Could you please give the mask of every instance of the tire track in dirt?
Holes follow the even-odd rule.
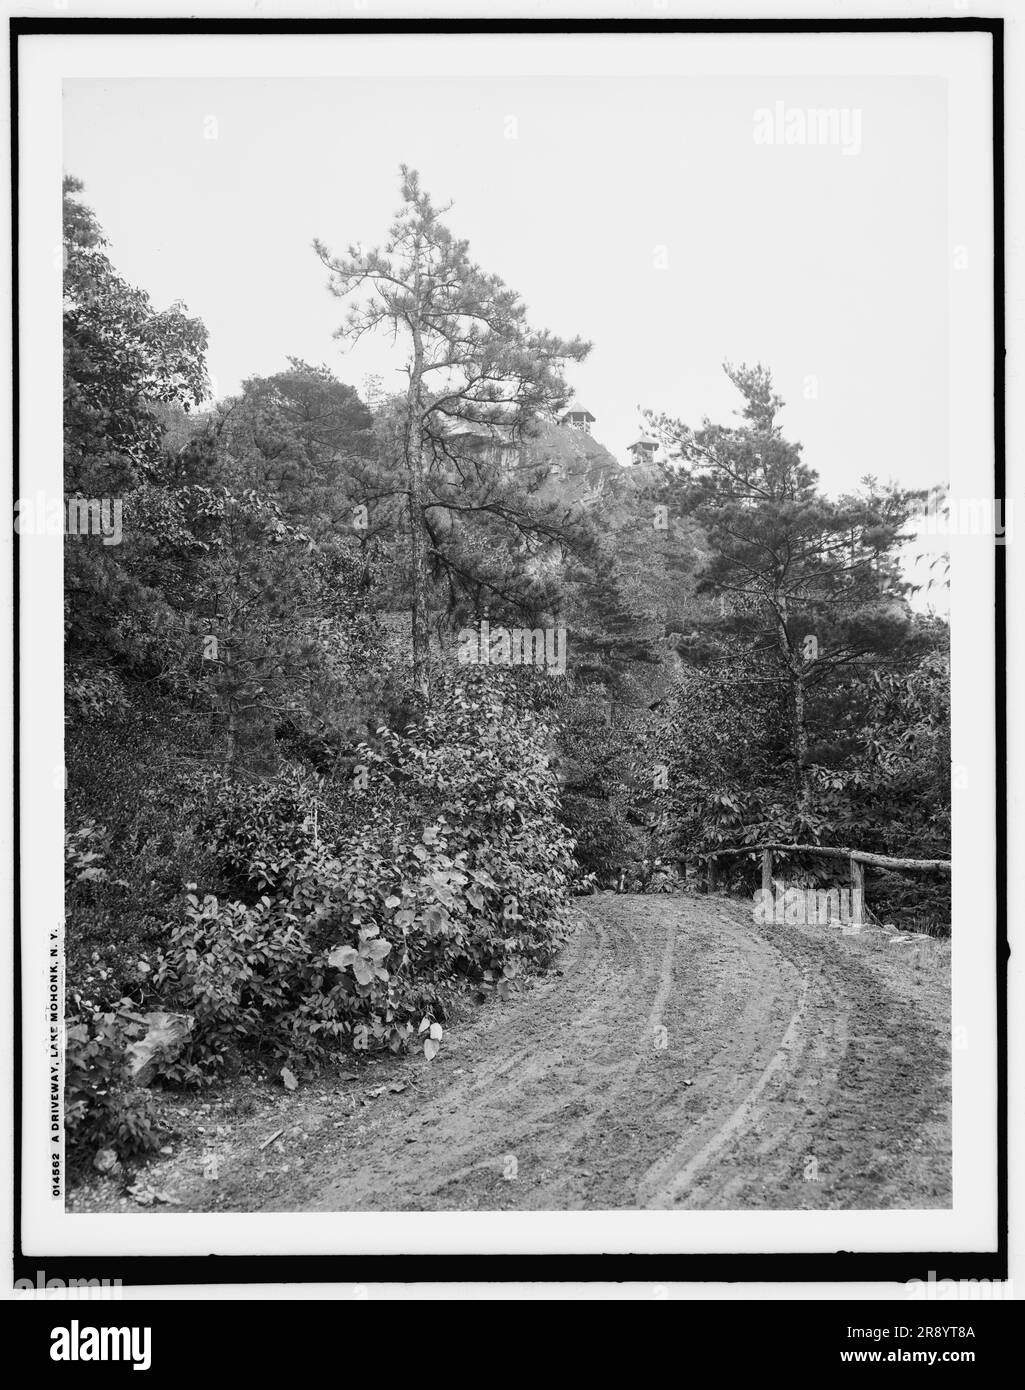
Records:
[[[691,1135],[650,1167],[637,1188],[639,1201],[643,1206],[661,1208],[673,1206],[678,1199],[692,1191],[696,1178],[728,1144],[737,1132],[756,1123],[764,1109],[758,1105],[763,1092],[784,1070],[793,1068],[793,1056],[804,1042],[802,1026],[808,998],[808,978],[805,974],[797,1008],[790,1021],[775,1054],[741,1103],[718,1127],[697,1153],[691,1153],[695,1140]]]
[[[776,1047],[796,1004],[800,978],[773,947],[731,916],[719,902],[606,896],[584,915],[564,962],[562,980],[526,994],[499,1019],[484,1020],[486,1055],[472,1082],[458,1082],[421,1110],[416,1168],[410,1172],[408,1139],[390,1146],[379,1128],[362,1163],[320,1194],[316,1205],[339,1209],[343,1203],[410,1209],[510,1207],[553,1209],[631,1207],[643,1204],[641,1177],[650,1170],[653,1151],[682,1164],[680,1120],[689,1131],[684,1150],[721,1124],[750,1088],[750,1076],[763,1070],[767,1051]]]
[[[357,1191],[367,1204],[376,1206],[382,1189],[400,1209],[440,1209],[474,1205],[501,1180],[500,1195],[507,1198],[518,1182],[521,1165],[535,1176],[563,1150],[572,1150],[626,1085],[639,1062],[638,1003],[648,1004],[643,1032],[650,1034],[671,988],[675,933],[664,931],[656,947],[648,934],[624,929],[621,922],[581,918],[561,961],[563,977],[529,991],[501,1010],[489,1010],[479,1024],[486,1053],[471,1078],[462,1078],[418,1110],[419,1128],[415,1170],[410,1172],[408,1148],[393,1146],[382,1154],[376,1144],[359,1169],[346,1175],[341,1191]],[[475,1056],[477,1038],[469,1035],[458,1051]],[[317,1205],[332,1205],[341,1194],[333,1187]],[[635,1045],[624,1061],[622,1036],[634,1036]],[[501,1179],[514,1159],[516,1179]]]
[[[684,1134],[674,1152],[657,1160],[640,1184],[648,1205],[716,1208],[835,1209],[950,1206],[948,1034],[942,1036],[911,1004],[896,997],[838,933],[819,927],[755,927],[742,904],[723,903],[724,912],[767,940],[805,980],[804,992],[777,1052],[760,1075],[748,1075],[749,1090],[734,1113],[719,1116],[700,1150],[694,1147],[702,1133]]]
[[[364,1108],[334,1120],[329,1097],[298,1163],[273,1175],[236,1139],[227,1179],[215,1194],[193,1179],[177,1195],[185,1210],[553,1210],[634,1208],[801,1209],[946,1206],[950,1201],[948,1034],[947,1038],[854,949],[827,928],[758,927],[747,904],[716,897],[662,897],[603,894],[586,901],[552,972],[502,1004],[489,1004],[449,1028],[436,1061],[396,1061],[392,1074],[408,1081],[407,1089]],[[290,1114],[306,1129],[301,1092],[289,1098]],[[257,1115],[252,1131],[266,1134],[267,1120]]]
[[[572,1105],[567,1106],[563,1098],[545,1102],[540,1108],[533,1104],[503,1129],[507,1144],[518,1169],[520,1160],[515,1150],[532,1145],[538,1130],[558,1114],[562,1117],[558,1141],[547,1147],[546,1160],[549,1166],[564,1164],[606,1112],[610,1110],[630,1083],[641,1063],[643,1042],[652,1037],[660,1022],[672,982],[674,935],[667,932],[663,951],[657,991],[647,1018],[637,1038],[631,1059],[623,1066],[602,1058],[596,1068],[597,1075],[589,1081],[578,1081]],[[439,1186],[450,1187],[482,1170],[490,1171],[494,1165],[493,1159],[456,1171],[430,1190],[437,1191]],[[583,1017],[575,1020],[575,1027],[600,1021],[593,1006]],[[517,1076],[514,1081],[520,1087],[533,1076]],[[542,1071],[537,1079],[545,1078]]]

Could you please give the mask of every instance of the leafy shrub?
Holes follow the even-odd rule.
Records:
[[[865,895],[867,906],[881,922],[888,922],[909,929],[939,936],[949,936],[951,919],[951,882],[949,876],[933,871],[911,871],[903,873],[871,869],[866,875]]]
[[[215,788],[214,835],[218,852],[240,878],[273,888],[253,904],[188,894],[184,922],[175,928],[158,964],[154,983],[196,1018],[193,1046],[167,1076],[194,1083],[235,1064],[245,1051],[271,1052],[290,1065],[316,1064],[341,1046],[400,1050],[412,1042],[424,1017],[443,1017],[461,980],[505,997],[524,967],[547,962],[561,937],[572,865],[572,842],[558,821],[558,786],[548,756],[553,731],[528,706],[517,686],[490,672],[443,683],[422,723],[401,733],[381,728],[376,742],[357,749],[361,780],[345,790],[350,830],[331,839],[329,816],[317,844],[309,833],[310,787],[294,772],[252,797]]]
[[[127,1067],[126,1048],[146,1031],[146,1023],[130,1014],[131,1000],[121,1000],[118,1009],[105,1010],[78,999],[78,1010],[68,1018],[66,1032],[65,1071],[65,1131],[71,1160],[81,1162],[97,1150],[112,1149],[122,1159],[158,1149],[164,1137],[154,1114],[153,1099],[147,1090],[132,1083]]]
[[[212,1080],[220,1069],[238,1067],[243,1046],[259,1048],[278,1014],[292,1002],[309,954],[307,942],[290,915],[264,897],[254,908],[239,902],[220,903],[213,894],[200,900],[194,892],[188,892],[184,920],[173,929],[168,946],[160,956],[154,978],[154,987],[185,1003],[194,1018],[193,1041],[178,1060],[162,1070],[167,1079],[193,1085]]]
[[[205,772],[202,781],[203,795],[197,825],[200,832],[209,838],[209,846],[232,885],[244,893],[276,891],[286,883],[312,841],[315,809],[317,802],[315,782],[294,765],[287,765],[279,776],[263,782],[240,781],[216,770]]]
[[[159,944],[187,882],[201,880],[213,891],[223,892],[216,865],[197,829],[201,779],[196,773],[196,753],[202,744],[204,719],[177,708],[170,700],[135,690],[132,707],[122,713],[69,721],[66,742],[68,788],[65,902],[68,980],[81,983],[94,958],[113,971],[110,998],[139,993],[138,963]]]
[[[109,835],[105,827],[97,827],[93,821],[87,821],[76,829],[65,831],[65,886],[66,892],[73,884],[91,882],[107,882],[109,877],[101,862],[109,849]]]
[[[67,671],[65,682],[65,704],[70,721],[100,718],[111,713],[120,714],[128,708],[128,699],[122,682],[114,672],[108,669],[97,668],[90,670]]]

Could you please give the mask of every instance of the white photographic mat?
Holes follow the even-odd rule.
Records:
[[[332,335],[343,317],[310,242],[320,237],[334,250],[383,237],[398,200],[398,165],[413,166],[475,256],[523,293],[533,322],[594,341],[593,354],[570,373],[594,436],[624,465],[644,423],[638,409],[728,423],[737,401],[722,362],[766,362],[786,403],[784,426],[832,498],[854,491],[865,474],[923,490],[944,483],[952,499],[993,499],[995,459],[991,39],[985,32],[671,33],[36,35],[20,39],[20,498],[62,498],[61,173],[80,178],[118,272],[162,309],[181,299],[209,330],[207,363],[215,398],[237,395],[248,379],[284,371],[287,355],[330,366],[345,382],[400,381],[389,339],[369,336],[343,355]],[[264,1210],[193,1211],[152,1201],[93,1211],[70,1202],[50,1090],[63,1036],[50,1002],[64,991],[61,845],[64,816],[62,531],[20,535],[22,1178],[22,1248],[33,1256],[477,1254],[694,1254],[987,1252],[997,1249],[996,766],[995,546],[980,534],[952,539],[949,590],[915,597],[950,622],[952,809],[951,1009],[952,1199],[937,1206],[824,1207],[731,1206],[727,1192],[708,1210],[675,1203],[691,1170],[667,1151],[651,1156],[650,1190],[675,1193],[665,1209],[617,1201],[615,1209],[490,1209],[484,1197],[465,1210],[320,1209]],[[772,1092],[773,1068],[790,1046],[783,1017],[707,1151],[687,1158],[708,1165]],[[559,1058],[541,1053],[509,1060],[557,1073]],[[539,1118],[509,1184],[548,1129]],[[880,1182],[905,1155],[879,1153]]]

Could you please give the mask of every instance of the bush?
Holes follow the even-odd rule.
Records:
[[[154,983],[196,1019],[193,1047],[165,1075],[183,1082],[202,1081],[237,1063],[245,1052],[269,1052],[290,1065],[315,1065],[343,1046],[400,1050],[414,1041],[424,1018],[444,1017],[461,980],[505,997],[524,968],[547,962],[562,936],[572,866],[572,842],[557,820],[558,786],[547,755],[553,732],[535,714],[516,685],[491,672],[444,683],[423,722],[401,733],[382,728],[375,743],[357,749],[360,777],[345,789],[337,819],[353,826],[341,838],[331,838],[331,815],[323,823],[324,838],[314,844],[308,823],[312,791],[295,771],[251,797],[215,787],[213,819],[215,844],[224,863],[245,882],[274,888],[253,904],[188,894],[185,915],[158,962]]]
[[[167,948],[160,956],[154,978],[154,988],[185,1004],[194,1018],[193,1040],[179,1059],[162,1069],[165,1078],[185,1084],[200,1084],[214,1079],[220,1070],[238,1068],[245,1047],[260,1050],[268,1031],[272,1036],[275,1020],[292,1002],[310,954],[308,944],[290,915],[264,897],[254,908],[240,902],[219,903],[214,895],[206,895],[201,902],[194,892],[188,892],[184,921],[174,928]]]
[[[177,708],[170,700],[136,690],[128,710],[83,720],[69,717],[66,742],[68,784],[65,907],[67,927],[67,979],[82,984],[88,967],[97,960],[112,971],[107,990],[108,1002],[130,993],[137,998],[141,982],[137,964],[164,940],[168,919],[176,912],[185,883],[198,880],[220,893],[226,885],[217,878],[217,867],[197,829],[202,777],[195,772],[203,736],[203,718]]]
[[[206,771],[196,790],[200,792],[197,825],[230,884],[244,896],[282,889],[312,841],[315,809],[318,803],[316,782],[295,765],[286,765],[275,779],[260,782],[242,781],[217,771]]]
[[[151,1094],[133,1083],[128,1072],[126,1052],[128,1045],[146,1031],[146,1024],[130,1015],[131,1000],[121,1000],[119,1009],[105,1010],[78,999],[78,1010],[67,1019],[65,1062],[65,1130],[71,1162],[83,1162],[98,1151],[111,1148],[120,1159],[158,1149],[164,1136],[156,1121]]]

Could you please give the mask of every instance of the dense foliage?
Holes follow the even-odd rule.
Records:
[[[359,393],[326,367],[296,359],[218,403],[206,398],[205,329],[178,304],[161,313],[117,275],[76,181],[65,181],[65,458],[68,495],[124,502],[122,538],[69,537],[66,548],[66,689],[67,1133],[74,1155],[104,1167],[163,1143],[149,1086],[205,1086],[254,1068],[291,1085],[353,1054],[414,1049],[433,1059],[454,1016],[473,1000],[506,1000],[526,973],[546,967],[565,934],[571,895],[604,887],[674,892],[718,849],[778,838],[943,858],[950,842],[949,683],[946,624],[912,613],[895,553],[911,499],[868,478],[859,496],[829,500],[777,423],[781,404],[764,369],[728,369],[744,401],[739,427],[657,420],[667,462],[624,468],[593,438],[555,423],[567,393],[562,371],[587,345],[529,329],[520,298],[473,263],[407,170],[401,211],[384,251],[321,254],[336,292],[373,291],[351,321],[355,330],[399,323],[413,337],[409,394]],[[504,632],[563,632],[564,672],[460,656],[463,629]],[[876,886],[887,913],[944,918],[943,892],[894,876]],[[753,870],[743,857],[733,861],[738,888]]]

